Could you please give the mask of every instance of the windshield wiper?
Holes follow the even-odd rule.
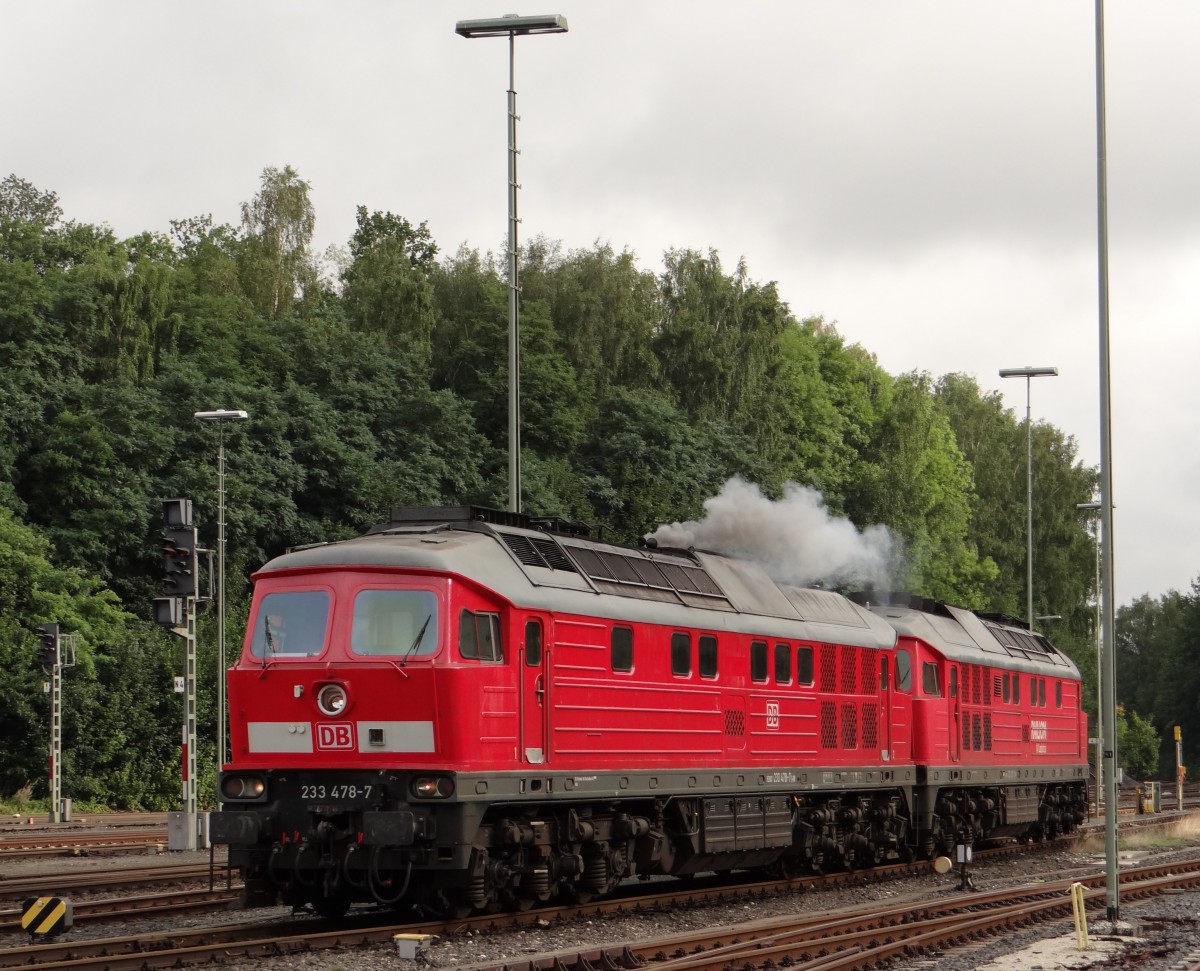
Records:
[[[269,614],[264,613],[264,623],[265,649],[262,660],[262,666],[265,670],[267,658],[267,651],[272,655],[276,654],[273,636],[271,630]]]
[[[400,663],[400,667],[403,668],[408,660],[417,650],[423,638],[425,632],[432,618],[432,613],[430,613],[425,620],[411,645],[402,657]]]

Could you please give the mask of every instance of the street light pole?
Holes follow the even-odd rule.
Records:
[[[1027,626],[1032,632],[1034,624],[1033,589],[1033,519],[1032,496],[1033,471],[1032,464],[1031,386],[1031,381],[1034,377],[1058,375],[1058,369],[1054,367],[1025,367],[1021,368],[1000,369],[999,374],[1000,378],[1025,377],[1027,384],[1027,409],[1026,414],[1027,436]]]
[[[1102,661],[1100,563],[1100,546],[1099,525],[1098,520],[1093,527],[1093,538],[1095,553],[1095,582],[1096,614],[1094,623],[1097,672],[1097,713],[1095,743],[1096,751],[1096,781],[1097,809],[1102,802],[1103,766],[1103,731],[1104,719],[1103,710]],[[1075,504],[1077,510],[1098,512],[1101,506],[1098,501]]]
[[[224,424],[228,421],[245,420],[248,416],[245,410],[223,410],[201,411],[194,414],[195,419],[214,422],[218,431],[218,524],[217,579],[217,704],[218,728],[217,771],[222,769],[227,756],[227,727],[225,693],[226,670],[225,665],[225,483],[224,456]]]
[[[517,35],[526,35],[568,32],[566,17],[558,15],[518,16],[508,15],[500,18],[458,21],[455,28],[456,33],[465,38],[507,36],[509,41],[508,134],[508,239],[509,405],[508,435],[509,439],[508,510],[515,512],[521,511],[519,356],[519,338],[517,204],[518,185],[517,174],[515,64],[515,39]]]
[[[1102,681],[1102,706],[1109,714],[1104,725],[1106,885],[1106,917],[1115,923],[1119,918],[1119,869],[1117,856],[1116,811],[1115,652],[1115,605],[1113,520],[1108,262],[1105,69],[1103,0],[1095,0],[1095,68],[1096,90],[1098,274],[1100,446],[1099,509],[1102,544],[1102,607],[1101,622],[1104,650]]]

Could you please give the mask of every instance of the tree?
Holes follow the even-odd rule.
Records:
[[[424,222],[415,230],[408,221],[392,214],[375,212],[368,217],[366,207],[360,206],[357,211],[358,227],[350,243],[351,262],[342,273],[342,303],[348,319],[355,328],[384,340],[398,343],[402,341],[421,359],[427,362],[431,355],[431,338],[435,321],[431,278],[437,249]]]
[[[541,238],[529,243],[522,262],[522,298],[544,304],[548,309],[558,349],[574,371],[582,396],[592,403],[603,399],[611,387],[646,388],[654,386],[659,367],[651,346],[656,325],[661,317],[661,303],[656,276],[637,267],[632,251],[614,252],[610,245],[597,243],[592,250],[575,250],[560,259],[555,248]]]
[[[717,252],[710,250],[706,257],[693,250],[672,250],[664,255],[665,269],[660,279],[662,316],[653,346],[663,376],[682,407],[692,419],[718,418],[738,421],[743,411],[759,401],[771,368],[778,359],[778,339],[789,319],[788,307],[779,300],[773,283],[761,285],[751,283],[745,261],[740,261],[732,276],[724,275]]]
[[[1136,779],[1152,778],[1159,774],[1159,736],[1151,723],[1132,710],[1118,704],[1116,714],[1116,739],[1118,756],[1122,767]]]
[[[0,507],[0,731],[7,742],[0,756],[0,793],[12,792],[33,781],[39,789],[44,781],[49,719],[48,702],[40,689],[43,673],[33,662],[36,640],[33,627],[52,620],[77,637],[76,665],[64,679],[63,772],[75,797],[117,805],[162,807],[177,788],[166,767],[174,765],[178,705],[172,713],[162,703],[170,677],[164,654],[151,645],[165,645],[165,637],[126,613],[113,593],[80,569],[56,567],[51,558],[49,544],[33,529],[16,521],[8,510]],[[115,690],[114,678],[134,690]],[[149,646],[137,651],[134,645],[140,642]]]
[[[847,506],[851,519],[860,525],[884,523],[904,540],[902,556],[892,567],[904,587],[925,595],[975,609],[983,608],[983,588],[995,574],[996,565],[968,545],[972,470],[958,449],[950,424],[933,401],[930,376],[913,372],[895,380],[888,408],[883,412],[876,434],[865,455],[869,464],[850,491]]]
[[[315,211],[309,196],[311,186],[290,165],[281,170],[273,167],[263,169],[259,193],[251,201],[242,204],[242,222],[245,235],[239,261],[239,275],[243,289],[259,313],[270,320],[289,314],[298,301],[316,290],[318,275],[308,249],[315,229]]]
[[[57,193],[39,190],[30,182],[10,173],[0,184],[0,224],[11,221],[33,224],[44,230],[50,229],[59,223],[63,214]]]

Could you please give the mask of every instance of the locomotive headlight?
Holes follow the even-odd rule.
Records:
[[[338,684],[327,684],[320,688],[317,697],[317,704],[320,711],[326,716],[333,717],[340,715],[346,710],[348,698],[345,688]]]
[[[221,792],[224,798],[230,801],[251,801],[259,799],[265,791],[265,781],[261,776],[253,775],[226,775],[221,782]]]
[[[415,797],[428,799],[447,798],[454,794],[454,782],[452,778],[444,777],[423,777],[415,779],[412,784],[412,790]]]

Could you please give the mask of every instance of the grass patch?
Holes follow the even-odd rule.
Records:
[[[1123,850],[1159,851],[1200,845],[1200,813],[1192,813],[1165,825],[1138,829],[1118,835],[1118,849]],[[1104,853],[1106,846],[1105,835],[1099,834],[1086,837],[1080,844],[1080,851],[1086,853]]]

